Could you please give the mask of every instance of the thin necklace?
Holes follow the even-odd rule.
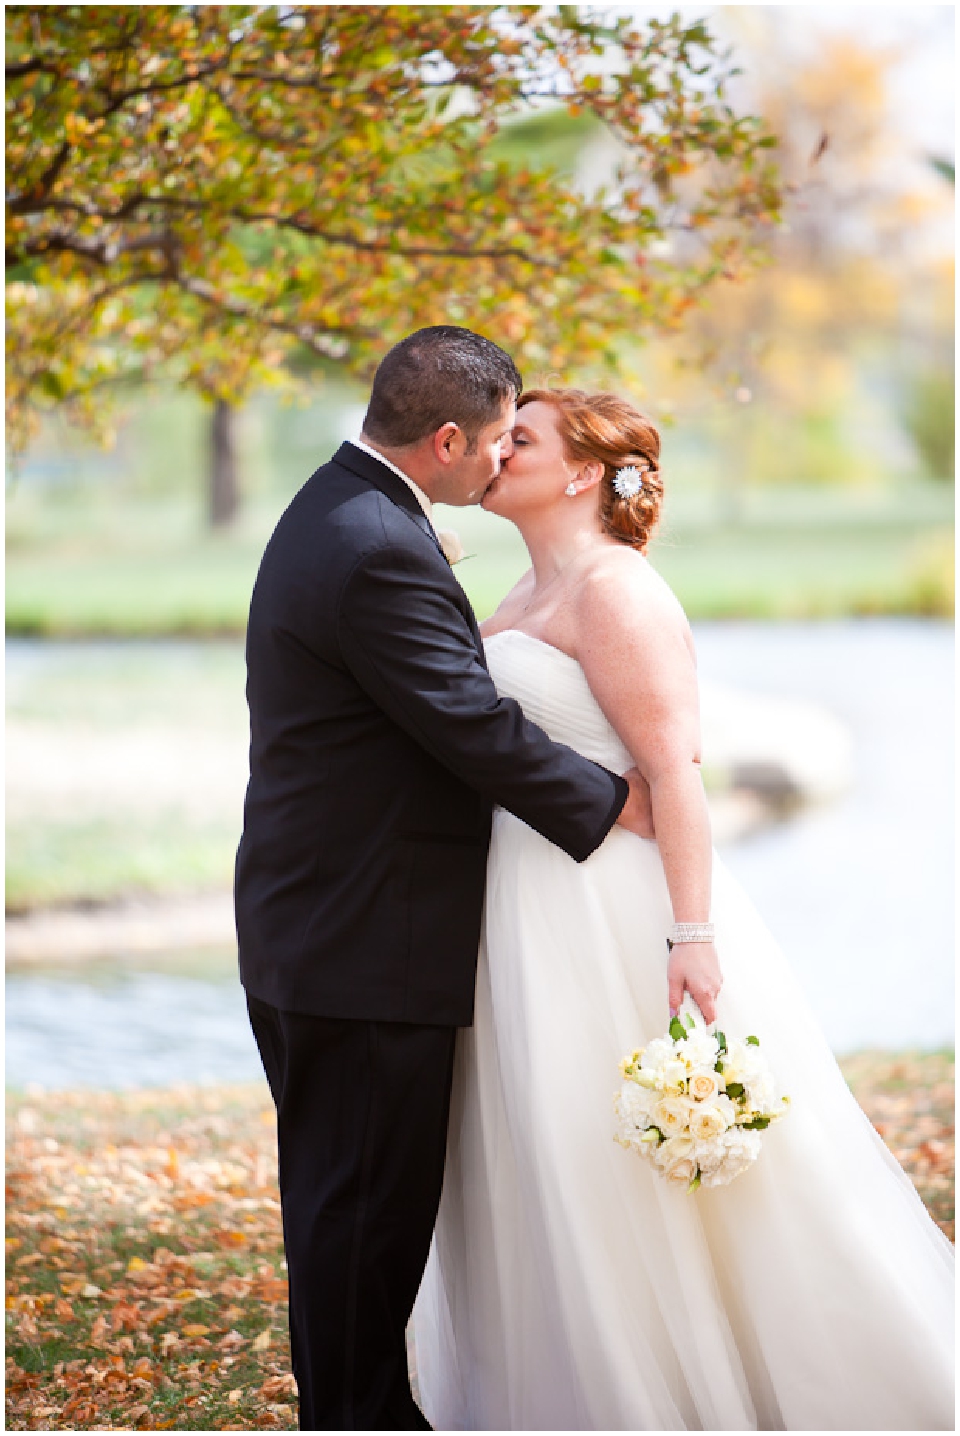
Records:
[[[541,589],[536,589],[521,612],[526,613],[533,604],[535,600],[541,598],[564,572],[588,549],[581,549],[573,554]]]

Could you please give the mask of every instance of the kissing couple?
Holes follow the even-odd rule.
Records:
[[[484,336],[450,325],[411,333],[381,360],[359,440],[344,443],[295,495],[267,545],[252,596],[247,642],[250,772],[235,880],[240,969],[253,1028],[276,1108],[293,1368],[303,1429],[808,1430],[953,1429],[952,1249],[853,1099],[785,958],[713,851],[700,771],[699,710],[693,638],[680,604],[643,555],[663,498],[658,430],[625,398],[564,388],[525,392],[512,359]],[[789,1119],[769,1132],[761,1158],[735,1185],[696,1192],[614,1144],[612,1100],[620,1055],[660,1036],[685,998],[732,1033],[759,1033],[793,1102]],[[433,528],[433,503],[481,506],[517,524],[532,566],[480,627]],[[420,1411],[410,1390],[405,1336],[413,1305]]]

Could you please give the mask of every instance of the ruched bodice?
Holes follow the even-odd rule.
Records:
[[[526,716],[543,728],[554,741],[562,743],[614,772],[621,773],[634,766],[634,760],[603,712],[592,693],[580,664],[571,656],[539,639],[515,629],[508,629],[483,641],[489,669],[499,692],[520,702]]]

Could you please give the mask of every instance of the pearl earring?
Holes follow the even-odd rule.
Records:
[[[566,496],[575,496],[577,492],[575,483],[572,480],[565,488],[564,492]]]

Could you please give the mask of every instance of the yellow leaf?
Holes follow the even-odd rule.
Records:
[[[210,1328],[203,1324],[195,1323],[186,1325],[182,1329],[184,1335],[190,1338],[194,1338],[204,1336],[209,1333]]]
[[[144,1260],[135,1256],[129,1260],[127,1268],[128,1272],[134,1272],[144,1270],[147,1264]]]
[[[261,1351],[265,1350],[270,1346],[271,1340],[271,1333],[268,1328],[258,1335],[252,1344],[252,1349],[256,1351]]]

